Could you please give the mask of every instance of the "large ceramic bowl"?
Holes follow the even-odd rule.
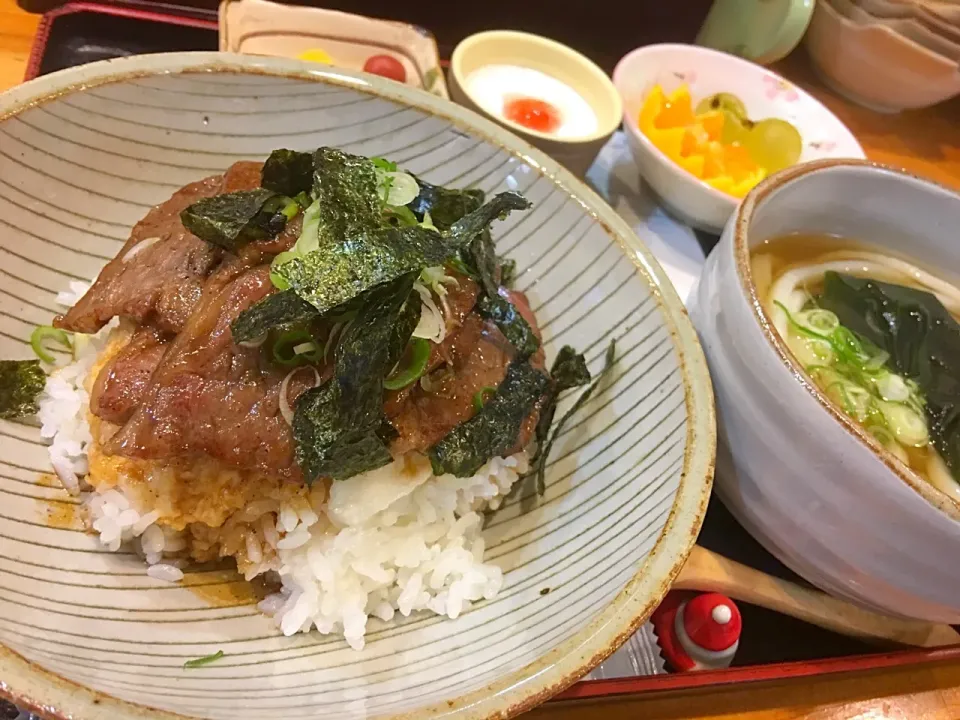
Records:
[[[486,521],[487,558],[505,569],[505,588],[495,600],[478,605],[453,622],[422,616],[368,628],[367,645],[361,653],[330,637],[307,634],[285,639],[258,611],[247,587],[227,572],[190,573],[184,587],[152,580],[137,555],[105,553],[83,529],[72,499],[50,481],[45,449],[34,425],[0,422],[0,635],[0,692],[57,717],[93,720],[169,717],[166,713],[215,718],[505,717],[535,705],[577,679],[624,641],[662,598],[694,542],[710,491],[714,448],[712,396],[704,360],[692,327],[670,283],[638,239],[600,199],[555,163],[494,124],[438,98],[386,81],[287,60],[212,54],[174,54],[114,60],[47,76],[3,95],[0,111],[0,357],[29,357],[28,334],[57,311],[56,292],[95,275],[147,209],[185,183],[222,170],[239,158],[261,158],[278,146],[306,149],[328,144],[365,154],[387,156],[434,183],[522,191],[536,206],[497,225],[498,250],[519,261],[518,286],[527,291],[540,319],[548,357],[566,342],[586,350],[592,369],[599,369],[607,342],[617,339],[619,360],[609,381],[555,448],[542,499],[514,497]],[[226,657],[200,670],[184,670],[183,661],[221,649]]]
[[[910,258],[954,282],[960,282],[960,252],[953,229],[960,226],[960,197],[942,186],[862,161],[824,161],[786,170],[761,184],[747,197],[709,257],[691,303],[691,313],[702,339],[715,385],[720,436],[725,441],[718,455],[717,485],[720,496],[743,525],[782,561],[822,589],[886,613],[939,622],[960,623],[960,576],[955,558],[960,551],[960,506],[910,472],[827,400],[795,365],[760,306],[749,265],[749,250],[769,239],[795,232],[838,235],[859,240]]]
[[[623,123],[630,148],[642,175],[661,199],[665,207],[686,223],[707,231],[719,234],[739,203],[738,199],[709,185],[683,169],[652,143],[638,127],[639,114],[645,98],[658,83],[669,94],[682,84],[688,85],[694,105],[705,98],[721,92],[734,94],[744,103],[749,119],[779,118],[789,121],[798,130],[803,142],[799,162],[838,157],[864,158],[864,153],[856,138],[836,116],[809,94],[767,69],[738,57],[704,47],[678,44],[660,44],[638,48],[620,59],[612,78],[623,99]]]

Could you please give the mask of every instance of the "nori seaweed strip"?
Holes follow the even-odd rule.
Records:
[[[578,353],[573,347],[566,345],[561,348],[554,361],[551,371],[552,386],[542,404],[535,434],[537,445],[537,453],[531,459],[531,465],[536,467],[541,452],[545,446],[549,436],[549,432],[555,416],[557,400],[560,393],[568,389],[585,385],[591,381],[591,376],[583,354]]]
[[[420,317],[420,297],[411,292],[417,273],[412,272],[369,293],[355,319],[343,332],[335,351],[335,377],[326,384],[303,393],[296,403],[293,426],[296,443],[296,458],[308,484],[323,476],[341,480],[388,464],[392,459],[387,447],[389,439],[383,413],[383,379],[397,363]]]
[[[311,305],[297,296],[294,292],[287,290],[272,294],[240,313],[230,326],[234,342],[238,344],[255,340],[276,327],[290,324],[307,322],[319,316],[319,312]]]
[[[538,494],[542,496],[545,492],[545,467],[552,445],[564,426],[575,413],[586,404],[596,389],[602,377],[606,375],[613,365],[615,360],[615,341],[611,341],[606,351],[604,367],[588,387],[584,390],[571,407],[555,426],[546,442],[540,441],[541,423],[538,422],[538,440],[541,444],[534,462]],[[554,364],[554,368],[562,372],[565,386],[568,382],[582,379],[582,373],[575,363],[575,358],[565,357],[562,350]],[[543,430],[544,437],[555,412],[555,399],[560,390],[555,388],[549,413],[550,417]],[[558,380],[556,388],[566,389],[573,386],[563,387]],[[571,373],[567,379],[567,372]],[[571,347],[570,352],[575,354]]]
[[[417,216],[418,221],[423,221],[425,214],[429,212],[433,223],[441,231],[449,230],[451,226],[465,215],[476,210],[484,203],[485,195],[483,191],[479,189],[456,190],[430,184],[414,176],[420,188],[418,196],[406,206]]]
[[[185,208],[180,215],[184,227],[202,240],[232,252],[251,242],[277,235],[285,226],[287,219],[281,210],[290,200],[268,189],[259,188],[252,190],[244,190],[202,199]],[[276,207],[275,199],[283,201]]]
[[[573,347],[566,345],[561,348],[554,361],[551,371],[551,377],[554,382],[554,389],[557,394],[568,389],[585,385],[591,381],[591,376],[583,354],[578,353]]]
[[[38,360],[1,360],[0,365],[0,419],[15,419],[35,414],[38,410],[37,398],[45,386],[46,376]]]
[[[512,288],[516,279],[517,267],[515,260],[507,258],[497,257],[497,263],[500,271],[499,284],[504,287],[508,288]]]
[[[394,228],[384,227],[348,235],[332,242],[321,242],[319,248],[303,257],[292,259],[276,268],[275,272],[301,297],[323,313],[373,287],[393,280],[407,273],[438,265],[444,265],[479,234],[496,218],[514,209],[526,209],[530,203],[517,193],[502,193],[486,204],[455,223],[448,233],[441,234],[421,227]]]
[[[369,158],[348,154],[334,148],[323,147],[316,150],[313,155],[313,195],[319,204],[319,245],[342,243],[349,238],[383,225],[382,210],[382,200],[378,192],[378,178],[375,164]]]
[[[415,178],[420,186],[420,194],[406,206],[413,211],[419,221],[423,220],[428,211],[433,224],[441,231],[445,231],[467,214],[474,211],[482,205],[486,194],[480,189],[455,190],[433,185]],[[470,270],[470,274],[481,280],[487,294],[495,294],[498,286],[496,275],[498,266],[491,234],[487,231],[477,236],[462,254],[462,259]]]
[[[534,368],[526,361],[514,361],[508,368],[506,375],[495,393],[473,417],[457,425],[441,440],[428,451],[434,473],[438,475],[450,473],[460,477],[468,477],[476,473],[490,458],[504,454],[515,446],[522,424],[549,387],[550,380],[546,374]]]
[[[525,359],[534,353],[539,347],[540,343],[532,328],[514,306],[505,298],[498,294],[482,296],[477,306],[480,315],[493,321],[513,347],[516,352],[517,359]]]
[[[444,235],[455,242],[459,247],[464,247],[482,232],[487,229],[494,219],[505,220],[511,210],[525,210],[531,207],[532,203],[518,193],[511,191],[498,194],[492,199],[480,207],[457,220]]]
[[[487,230],[475,238],[470,244],[465,254],[467,263],[479,278],[487,295],[496,297],[499,287],[497,258],[491,233]]]
[[[261,183],[262,187],[283,195],[293,197],[302,192],[309,192],[313,186],[314,163],[312,153],[294,151],[287,149],[278,149],[273,151],[265,162],[261,172]]]

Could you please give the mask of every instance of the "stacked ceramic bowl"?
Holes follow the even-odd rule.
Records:
[[[927,107],[960,94],[960,0],[818,0],[816,10],[804,40],[815,66],[826,83],[853,101],[879,111],[890,112]]]

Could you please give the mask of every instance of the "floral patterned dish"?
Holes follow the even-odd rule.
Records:
[[[769,70],[737,57],[703,47],[678,44],[659,44],[637,49],[625,56],[616,67],[613,78],[623,100],[625,132],[642,175],[660,197],[665,207],[686,223],[711,232],[719,232],[738,204],[736,199],[713,188],[684,171],[653,145],[638,128],[637,119],[643,100],[654,86],[660,85],[665,93],[670,93],[683,84],[688,85],[694,105],[702,99],[718,93],[731,93],[742,101],[751,119],[778,118],[788,121],[799,131],[803,142],[799,163],[830,157],[864,158],[863,150],[851,131],[824,106],[810,95]]]

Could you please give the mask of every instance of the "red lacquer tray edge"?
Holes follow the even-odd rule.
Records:
[[[575,700],[607,698],[644,693],[684,690],[748,683],[790,680],[817,676],[859,672],[902,666],[926,664],[960,659],[960,644],[928,649],[913,649],[863,655],[738,667],[720,670],[581,681],[553,698],[553,700]]]

